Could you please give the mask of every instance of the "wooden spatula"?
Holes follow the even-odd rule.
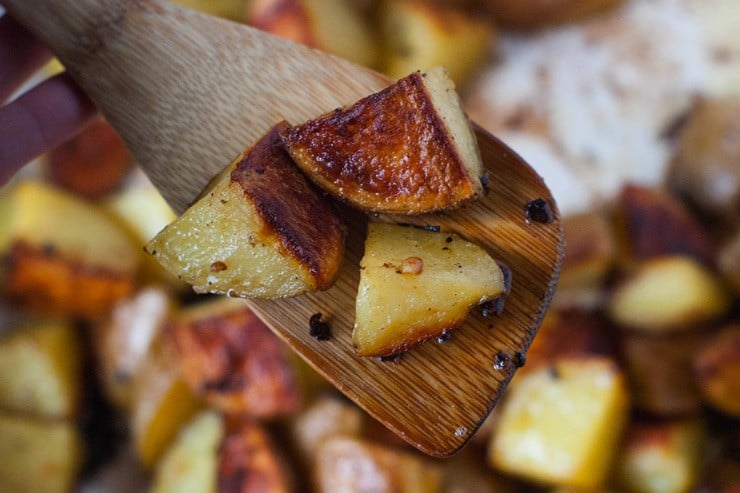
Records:
[[[388,86],[388,78],[343,60],[273,37],[242,25],[216,19],[157,0],[1,0],[13,17],[47,43],[115,127],[166,199],[180,212],[196,197],[211,177],[279,120],[299,123]],[[479,145],[491,178],[489,195],[469,208],[453,213],[402,219],[417,224],[438,225],[479,244],[512,270],[513,284],[501,316],[485,317],[477,312],[444,343],[428,342],[392,362],[356,357],[351,340],[359,263],[367,218],[358,213],[350,216],[347,258],[338,282],[330,291],[283,300],[252,301],[253,310],[288,344],[351,399],[419,450],[438,457],[453,454],[469,440],[492,408],[523,359],[553,294],[563,253],[561,223],[552,196],[536,173],[500,141],[478,128]],[[309,336],[309,317],[318,311],[330,322],[334,336],[322,343]],[[526,219],[527,203],[542,198],[553,208],[553,219],[547,223]]]

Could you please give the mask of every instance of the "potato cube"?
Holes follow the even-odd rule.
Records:
[[[0,491],[10,493],[72,493],[83,457],[82,443],[74,424],[62,421],[45,421],[14,415],[0,415]]]
[[[204,196],[148,244],[147,250],[169,271],[193,286],[197,292],[223,293],[245,297],[271,298],[293,296],[307,292],[327,289],[333,284],[343,260],[344,242],[343,228],[330,202],[313,189],[293,164],[281,146],[279,133],[288,126],[283,121],[253,146],[242,153],[208,188]]]
[[[525,375],[509,393],[501,411],[500,419],[490,442],[489,457],[492,466],[502,471],[536,482],[554,485],[565,485],[587,489],[596,488],[603,484],[619,441],[628,412],[628,395],[623,375],[612,360],[604,358],[582,359],[560,359],[551,365]]]
[[[735,323],[712,337],[694,356],[693,366],[699,389],[703,397],[712,405],[718,409],[732,416],[740,417],[740,323]]]
[[[600,288],[614,265],[616,258],[616,246],[611,227],[604,215],[597,213],[585,213],[566,217],[563,222],[563,227],[566,246],[558,287],[558,291],[581,288],[593,290]]]
[[[672,422],[645,424],[633,424],[628,429],[627,436],[616,469],[617,482],[629,493],[686,493],[693,490],[698,481],[703,447],[703,433],[699,423],[692,421],[676,421]]]
[[[443,69],[434,67],[425,73],[415,72],[383,90],[362,99],[351,105],[285,130],[283,140],[293,160],[318,186],[356,207],[367,211],[406,214],[416,214],[454,208],[483,194],[482,177],[484,173],[476,138],[453,84]]]
[[[472,306],[499,297],[505,290],[502,271],[494,259],[483,249],[454,235],[441,232],[426,231],[418,228],[376,223],[369,225],[364,256],[360,263],[361,272],[356,303],[356,320],[352,338],[360,356],[383,356],[401,352],[427,339],[438,336],[462,323]]]
[[[203,303],[181,310],[168,325],[165,331],[168,340],[172,342],[177,352],[182,376],[195,394],[203,398],[208,405],[225,413],[265,418],[288,414],[298,409],[301,399],[286,348],[261,320],[245,305],[244,301],[225,298],[214,302]]]
[[[377,43],[365,19],[350,3],[344,0],[251,0],[247,12],[247,22],[260,29],[290,40],[340,56],[361,65],[373,67],[377,64],[378,54]]]
[[[332,493],[336,492],[357,493],[371,491],[386,493],[401,491],[405,493],[436,493],[441,486],[442,472],[440,467],[423,459],[419,456],[380,446],[362,440],[342,437],[334,437],[322,443],[316,457],[316,475],[319,493]]]
[[[223,418],[215,412],[209,411],[197,415],[180,430],[175,440],[157,464],[153,480],[152,493],[217,493],[217,482],[219,462],[219,451],[225,432]]]
[[[418,0],[388,0],[381,3],[380,12],[380,27],[385,45],[383,71],[395,79],[417,70],[424,70],[437,66],[444,66],[449,72],[450,78],[458,85],[465,83],[485,64],[491,52],[494,39],[494,30],[492,24],[483,18],[470,15],[460,9],[443,6],[437,3]]]
[[[175,356],[164,347],[158,346],[151,350],[149,355],[139,368],[134,382],[132,404],[131,428],[135,449],[140,461],[146,468],[151,469],[176,436],[179,429],[195,415],[201,407],[200,401],[191,391],[188,385],[182,380]]]
[[[116,301],[126,296],[132,291],[139,258],[136,247],[122,229],[96,207],[73,196],[44,184],[26,181],[19,184],[0,200],[0,254],[5,258],[1,289],[11,302],[26,308],[48,314],[75,316],[96,319],[106,314]]]
[[[731,300],[725,289],[715,275],[691,258],[680,256],[654,258],[644,263],[616,288],[609,303],[608,310],[611,319],[620,326],[651,332],[663,332],[682,329],[690,330],[700,324],[722,317],[729,309]]]
[[[44,322],[37,325],[19,330],[0,340],[0,407],[2,411],[53,419],[73,417],[78,410],[82,394],[82,351],[80,339],[74,327],[65,322]]]

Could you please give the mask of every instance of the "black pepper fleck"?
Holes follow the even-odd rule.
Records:
[[[382,362],[388,362],[395,363],[399,362],[401,358],[401,354],[395,354],[393,355],[383,356],[378,359]]]
[[[538,198],[528,202],[525,209],[527,221],[532,221],[542,223],[550,223],[554,218],[554,214],[548,201],[542,198]]]
[[[481,177],[481,184],[484,190],[484,192],[488,192],[490,184],[490,176],[488,173],[484,173]]]
[[[550,377],[554,380],[558,380],[560,379],[560,375],[558,369],[553,365],[549,367],[548,372]]]
[[[512,284],[512,272],[510,268],[505,264],[499,262],[498,265],[502,272],[503,278],[504,290],[504,294],[507,295],[511,292]]]
[[[509,355],[503,352],[498,352],[494,357],[494,364],[493,366],[495,370],[504,370],[508,365],[511,359]]]
[[[502,314],[504,310],[505,304],[505,294],[482,304],[480,306],[482,316],[488,318],[494,316],[498,316]]]
[[[448,236],[445,241],[447,242],[445,243],[449,243],[453,242],[453,237],[449,236]]]
[[[331,339],[331,329],[328,323],[321,320],[323,314],[319,313],[315,313],[310,317],[309,322],[309,334],[313,337],[320,341],[325,341]]]
[[[437,338],[437,342],[441,344],[450,340],[452,336],[452,332],[449,330],[444,330]]]
[[[521,352],[516,352],[514,355],[514,363],[518,369],[519,368],[525,366],[526,362],[526,358],[524,354]]]

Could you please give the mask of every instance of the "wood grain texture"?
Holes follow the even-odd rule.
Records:
[[[3,0],[7,8],[22,23],[49,44],[75,78],[92,97],[170,203],[180,212],[195,198],[210,178],[282,118],[296,124],[376,91],[388,84],[387,78],[346,61],[266,35],[244,26],[222,21],[155,0]],[[328,291],[286,300],[252,301],[253,309],[276,333],[354,401],[418,449],[435,456],[451,455],[467,442],[494,405],[516,369],[517,353],[525,353],[554,292],[563,252],[561,221],[549,191],[533,170],[501,142],[479,129],[478,136],[484,163],[491,175],[490,190],[485,198],[458,212],[400,219],[407,223],[438,225],[486,248],[513,271],[513,285],[502,315],[488,319],[476,313],[444,343],[429,342],[403,355],[396,363],[356,357],[351,340],[355,297],[367,217],[347,209],[343,215],[350,232],[345,263],[336,285]],[[527,202],[543,197],[552,203],[556,218],[550,223],[528,223],[524,214]],[[332,326],[333,338],[322,343],[309,336],[308,318],[319,311]],[[380,217],[376,220],[393,221],[393,217]]]

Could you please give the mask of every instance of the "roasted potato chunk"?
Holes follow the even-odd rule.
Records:
[[[121,409],[130,410],[132,405],[132,395],[135,376],[161,332],[167,319],[173,310],[173,302],[168,293],[161,288],[150,287],[140,291],[134,296],[118,303],[110,315],[110,320],[93,329],[92,338],[97,357],[98,373],[106,396]]]
[[[485,0],[485,4],[491,12],[496,22],[504,26],[522,29],[538,28],[561,23],[574,21],[597,13],[620,4],[623,0],[530,0],[526,1],[516,0]]]
[[[319,449],[316,458],[316,476],[318,484],[317,491],[321,493],[337,492],[358,493],[369,491],[388,493],[399,491],[406,493],[434,493],[439,490],[442,478],[441,468],[415,455],[376,445],[359,439],[336,437],[325,441]]]
[[[671,255],[683,255],[692,257],[708,265],[712,265],[716,254],[716,249],[709,236],[708,232],[686,206],[663,190],[647,188],[634,185],[626,185],[622,190],[616,205],[615,228],[624,263],[629,264],[660,256]]]
[[[21,329],[0,340],[0,410],[32,417],[53,419],[72,418],[79,409],[82,393],[82,351],[80,339],[76,331],[70,324],[63,322],[42,322],[37,325]]]
[[[621,326],[645,331],[664,332],[679,329],[691,329],[697,325],[719,318],[729,310],[731,300],[725,289],[714,274],[690,258],[681,256],[668,256],[654,259],[645,263],[623,281],[615,290],[609,303],[608,312],[614,322]]]
[[[157,464],[153,479],[151,493],[217,493],[217,487],[219,460],[219,450],[225,433],[223,417],[214,412],[208,411],[197,415],[180,430],[176,439]]]
[[[383,90],[360,100],[352,105],[285,130],[283,136],[286,147],[295,162],[317,185],[354,206],[367,211],[406,214],[416,214],[453,208],[484,193],[481,178],[483,169],[476,139],[453,84],[443,69],[437,68],[424,73],[415,72]]]
[[[685,493],[693,490],[698,481],[702,458],[703,432],[698,422],[689,420],[646,424],[637,423],[630,426],[616,468],[617,481],[624,490],[631,493]]]
[[[251,0],[247,12],[247,22],[260,29],[290,40],[337,55],[362,65],[373,67],[377,64],[378,56],[377,41],[362,15],[349,2],[342,0]]]
[[[501,471],[543,484],[572,486],[590,490],[603,485],[613,456],[616,450],[628,412],[628,395],[623,375],[612,360],[604,358],[565,358],[527,374],[511,389],[501,411],[500,419],[490,442],[489,455],[491,465]]]
[[[16,415],[0,414],[0,455],[3,459],[0,463],[0,491],[11,493],[72,493],[83,458],[83,445],[74,424],[62,421],[44,421]]]
[[[381,3],[380,12],[380,27],[385,45],[383,70],[392,77],[400,78],[416,70],[425,70],[439,65],[448,69],[450,78],[459,85],[469,80],[486,61],[493,45],[494,30],[491,23],[484,19],[470,15],[459,9],[443,6],[437,3],[419,0],[387,0]]]
[[[578,289],[598,290],[604,283],[615,263],[617,254],[615,241],[611,226],[604,215],[599,213],[584,213],[567,217],[562,221],[566,247],[558,285],[558,291]]]
[[[360,279],[356,301],[356,319],[353,334],[353,341],[359,356],[385,356],[404,351],[415,345],[460,325],[472,306],[499,297],[505,290],[502,270],[494,259],[483,249],[454,235],[441,232],[426,231],[418,228],[376,223],[369,225],[364,255],[360,263]]]
[[[183,310],[176,315],[167,327],[166,334],[176,349],[183,377],[195,394],[201,396],[208,405],[229,414],[238,414],[261,418],[275,417],[296,411],[301,401],[299,392],[285,348],[281,342],[241,300],[224,299],[219,301],[200,304]]]
[[[329,288],[338,274],[343,259],[344,241],[343,228],[330,202],[314,190],[296,168],[282,148],[279,134],[288,127],[283,123],[276,126],[253,146],[242,153],[209,189],[207,193],[174,222],[157,235],[146,248],[167,270],[192,285],[197,292],[226,293],[234,296],[268,298],[286,297]]]
[[[735,97],[715,100],[700,100],[691,113],[681,134],[678,146],[668,178],[669,185],[707,213],[729,219],[730,223],[740,221],[740,139],[740,99]]]
[[[118,135],[108,123],[101,120],[93,123],[80,133],[67,142],[52,150],[47,155],[46,164],[51,180],[60,186],[76,194],[91,200],[101,199],[120,187],[127,173],[132,166],[132,156]]]
[[[364,419],[361,410],[348,402],[331,396],[321,398],[316,401],[299,415],[292,424],[291,430],[294,442],[303,460],[308,463],[314,459],[317,451],[324,441],[333,437],[347,437],[356,438],[360,436]]]
[[[61,315],[97,319],[105,315],[115,302],[132,292],[138,260],[136,248],[125,233],[103,213],[93,206],[65,192],[40,183],[24,181],[0,199],[0,253],[4,258],[0,290],[12,304],[50,315]]]
[[[176,436],[180,428],[194,416],[201,408],[201,403],[182,379],[178,365],[174,360],[174,355],[164,347],[158,345],[149,352],[149,356],[141,365],[134,381],[133,394],[133,406],[131,418],[131,428],[135,450],[140,461],[146,468],[151,469]]]
[[[715,335],[695,354],[693,365],[699,389],[702,395],[711,405],[728,414],[740,418],[740,323],[736,323]]]

